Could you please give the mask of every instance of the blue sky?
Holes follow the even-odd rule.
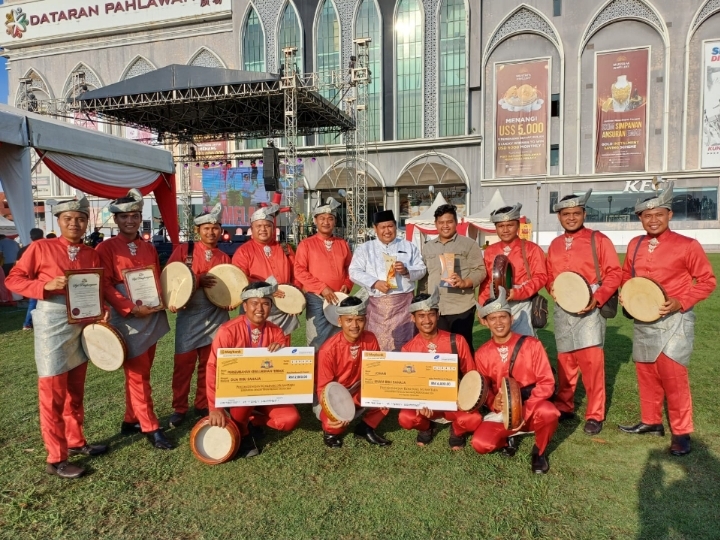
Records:
[[[6,61],[4,57],[0,57],[0,103],[7,103],[8,92],[7,73],[5,67]],[[0,4],[2,4],[4,0],[0,0]]]

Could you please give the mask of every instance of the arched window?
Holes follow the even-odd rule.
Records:
[[[368,141],[381,141],[382,126],[381,122],[382,114],[382,97],[381,93],[382,85],[381,59],[382,55],[382,38],[381,31],[382,25],[381,16],[375,0],[362,0],[358,10],[355,25],[355,38],[369,37],[371,41],[369,48],[369,67],[371,74],[371,82],[368,88]]]
[[[266,71],[265,56],[265,35],[262,25],[255,9],[251,7],[247,18],[243,32],[243,69],[247,71]]]
[[[396,100],[396,139],[400,140],[418,138],[422,137],[423,131],[423,15],[419,0],[401,0],[397,8],[395,24]]]
[[[338,72],[340,68],[340,23],[332,0],[324,0],[321,6],[316,27],[316,56],[315,69],[321,81],[328,83],[332,81],[333,72]],[[318,144],[333,144],[342,142],[342,138],[331,133],[318,136]],[[320,92],[328,100],[337,102],[339,97],[337,92],[328,87]]]
[[[439,133],[440,137],[462,135],[466,133],[466,27],[466,12],[464,0],[444,0],[439,11],[439,121]]]
[[[284,65],[284,56],[283,49],[289,47],[297,47],[296,58],[296,62],[298,73],[303,73],[303,57],[302,34],[298,15],[292,3],[288,1],[281,16],[278,32],[277,40],[278,44],[278,69]]]

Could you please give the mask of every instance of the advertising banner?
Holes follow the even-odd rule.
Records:
[[[596,76],[595,83],[597,102],[596,131],[596,150],[595,173],[636,172],[644,172],[646,168],[648,72],[649,58],[649,49],[639,49],[596,54]]]
[[[550,59],[496,64],[495,69],[496,122],[495,139],[495,174],[496,178],[543,175],[547,174],[547,163],[548,157],[547,136],[549,116],[548,104],[550,97]]]
[[[190,187],[191,191],[201,191],[203,188],[202,184],[204,172],[208,170],[204,168],[204,163],[207,162],[210,170],[220,170],[226,168],[227,154],[229,142],[227,141],[196,142],[195,148],[197,161],[190,164],[189,172],[190,178]]]
[[[703,78],[703,105],[704,113],[702,126],[701,168],[720,167],[720,41],[704,43],[704,68],[702,72]]]

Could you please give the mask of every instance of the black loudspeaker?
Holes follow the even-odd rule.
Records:
[[[263,147],[263,174],[265,190],[269,193],[275,192],[278,188],[278,180],[280,176],[279,171],[279,150],[274,147]]]

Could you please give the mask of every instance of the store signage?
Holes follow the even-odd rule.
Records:
[[[10,48],[43,41],[75,39],[90,35],[122,32],[134,28],[141,29],[185,20],[192,21],[231,15],[231,0],[130,0],[95,2],[91,0],[43,0],[35,2],[0,7],[0,13],[4,14],[5,33],[0,32],[0,46]]]
[[[654,188],[652,186],[652,180],[627,180],[623,192],[645,192],[652,189],[654,192]]]

